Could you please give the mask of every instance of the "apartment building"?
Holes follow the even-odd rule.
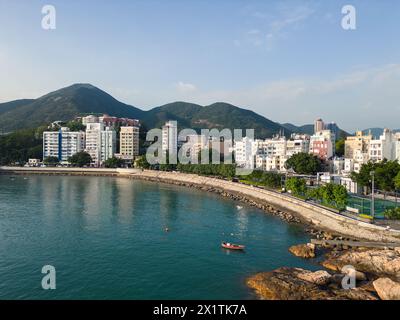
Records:
[[[295,154],[302,153],[307,153],[309,152],[310,144],[310,137],[309,135],[301,134],[292,134],[291,139],[287,141],[286,150],[286,156],[289,158]]]
[[[168,149],[169,150],[169,154],[177,154],[178,144],[178,133],[177,122],[175,121],[169,121],[165,123],[165,124],[162,128],[162,150],[165,155]]]
[[[256,168],[267,171],[286,171],[285,166],[284,165],[288,158],[297,153],[308,152],[309,150],[310,137],[307,135],[292,135],[291,139],[288,140],[284,137],[278,135],[270,139],[260,140],[254,140],[247,138],[235,142],[234,150],[236,163],[241,167],[250,168],[252,164]]]
[[[254,140],[247,137],[244,137],[243,139],[239,141],[235,141],[234,147],[234,151],[235,161],[238,166],[244,168],[249,169],[253,169],[255,164],[255,156],[257,153],[258,147],[258,143],[254,141]]]
[[[89,153],[92,159],[92,164],[96,166],[100,165],[105,161],[114,156],[116,149],[116,132],[111,128],[105,127],[103,123],[87,123],[86,132],[86,145],[85,149],[87,153]]]
[[[314,133],[320,132],[321,131],[325,129],[325,125],[322,119],[320,118],[318,118],[314,123]]]
[[[75,154],[84,150],[85,142],[85,133],[80,131],[81,132],[72,132],[68,127],[63,127],[58,131],[47,131],[43,132],[43,159],[50,157],[56,157],[62,163],[68,163],[68,159]]]
[[[322,160],[327,160],[331,158],[334,154],[335,137],[333,133],[329,130],[322,130],[317,132],[312,136],[310,138],[310,153],[318,157]]]
[[[120,157],[133,160],[134,157],[139,155],[139,127],[128,126],[126,127],[121,127],[120,130]]]
[[[360,152],[362,154],[367,154],[369,153],[369,149],[370,143],[373,138],[370,132],[368,135],[364,135],[362,131],[357,131],[355,136],[350,136],[346,138],[345,145],[345,152],[344,154],[345,158],[350,159],[355,159],[356,155],[359,156]]]
[[[388,129],[384,129],[383,133],[378,139],[374,139],[370,141],[369,150],[369,159],[373,162],[379,162],[385,159],[390,160],[394,160],[396,157],[396,141],[395,136],[392,131]]]

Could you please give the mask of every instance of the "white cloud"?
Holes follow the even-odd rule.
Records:
[[[252,13],[251,16],[257,18],[256,24],[260,24],[260,20],[263,27],[253,28],[247,31],[244,36],[246,42],[258,47],[264,45],[267,50],[271,50],[274,46],[277,40],[284,37],[313,15],[316,11],[315,9],[307,5],[293,6],[281,5],[275,10],[277,11],[274,15],[265,13],[258,11]]]
[[[218,101],[224,101],[253,110],[275,121],[302,124],[310,123],[317,117],[322,117],[328,121],[335,121],[345,129],[351,131],[358,128],[377,126],[400,127],[399,117],[400,101],[400,63],[354,70],[329,78],[284,79],[237,90],[219,90],[213,91],[191,90],[190,101],[206,105]],[[193,88],[184,84],[183,88]]]
[[[191,93],[197,90],[196,86],[190,83],[185,83],[181,81],[176,84],[176,88],[179,93],[184,94]]]

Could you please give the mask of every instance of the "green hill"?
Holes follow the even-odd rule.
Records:
[[[133,107],[120,102],[105,92],[89,84],[75,84],[75,85],[52,92],[35,100],[25,100],[26,103],[18,103],[15,101],[0,105],[0,110],[5,110],[5,112],[0,112],[0,130],[4,132],[9,132],[17,129],[30,128],[34,128],[46,123],[58,120],[65,121],[72,120],[75,116],[86,113],[105,113],[116,116],[121,117],[140,118],[144,114],[142,110]]]
[[[225,103],[219,102],[203,107],[199,105],[182,102],[176,102],[155,108],[147,112],[143,120],[147,127],[159,127],[167,120],[177,120],[180,127],[192,128],[198,130],[203,128],[208,129],[216,128],[220,130],[226,128],[231,129],[250,129],[254,128],[256,136],[260,138],[264,138],[269,137],[283,130],[282,126],[251,111],[244,109]]]
[[[114,116],[140,119],[146,128],[160,127],[168,120],[177,120],[180,127],[199,129],[204,128],[255,129],[257,138],[266,138],[284,130],[283,126],[253,112],[230,104],[220,102],[205,106],[183,102],[176,102],[157,107],[148,111],[144,111],[132,106],[120,102],[105,92],[89,84],[76,84],[53,92],[34,100],[19,100],[0,104],[0,132],[11,132],[19,129],[34,128],[44,124],[59,120],[68,121],[79,115],[91,113],[104,113]],[[285,130],[285,134],[290,134],[291,130]]]

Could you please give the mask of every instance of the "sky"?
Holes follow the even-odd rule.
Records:
[[[0,0],[0,102],[24,98],[34,98],[74,83],[90,83],[109,93],[119,100],[145,110],[174,101],[185,101],[206,105],[219,101],[227,102],[256,112],[274,121],[299,125],[311,123],[321,116],[325,122],[336,122],[341,128],[350,131],[372,127],[400,128],[400,0],[320,0],[264,1],[240,0],[67,0]],[[356,30],[342,29],[342,6],[352,4],[356,10]],[[43,5],[53,5],[56,10],[56,30],[42,29]]]

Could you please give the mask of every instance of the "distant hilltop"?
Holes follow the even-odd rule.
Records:
[[[278,133],[283,133],[287,136],[293,133],[313,134],[313,125],[297,126],[288,123],[282,124],[272,121],[254,112],[223,102],[219,102],[206,106],[184,102],[174,102],[145,111],[119,101],[104,91],[90,84],[75,84],[47,94],[37,99],[23,99],[0,104],[0,132],[4,133],[27,128],[33,128],[56,121],[69,121],[78,116],[90,114],[107,114],[117,117],[123,117],[140,120],[145,128],[161,127],[167,120],[177,120],[180,127],[198,129],[204,128],[255,129],[256,138],[266,138]]]

